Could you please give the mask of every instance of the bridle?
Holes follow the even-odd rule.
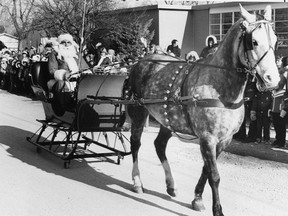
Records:
[[[256,69],[259,64],[265,57],[269,52],[270,50],[275,51],[276,47],[273,47],[272,41],[270,35],[270,30],[269,26],[271,26],[271,22],[266,20],[262,20],[251,23],[249,23],[249,26],[254,25],[254,27],[248,34],[247,29],[243,24],[243,21],[240,25],[242,30],[241,40],[242,39],[244,46],[244,56],[246,64],[247,69],[245,71],[249,73],[258,79],[261,79],[264,84],[266,85],[266,84],[260,75],[258,74]],[[256,63],[252,66],[249,60],[248,53],[249,52],[253,50],[254,50],[254,45],[255,47],[252,37],[252,35],[254,31],[262,26],[263,23],[265,28],[266,29],[266,33],[269,41],[269,47],[264,54],[260,57]]]

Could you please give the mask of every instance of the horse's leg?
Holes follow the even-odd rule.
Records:
[[[202,196],[207,180],[208,177],[205,165],[204,164],[200,178],[195,188],[194,195],[195,196],[193,201],[192,202],[192,209],[196,211],[204,211],[205,209],[205,207],[203,203]]]
[[[164,169],[165,174],[165,178],[166,182],[167,192],[170,196],[175,197],[177,194],[177,190],[173,177],[166,155],[166,151],[167,143],[170,138],[172,135],[170,130],[166,128],[161,125],[160,128],[160,130],[158,135],[154,142],[157,154],[161,162]]]
[[[137,193],[143,193],[143,185],[140,178],[140,173],[138,165],[138,155],[139,149],[141,145],[141,141],[140,141],[144,126],[148,115],[148,111],[142,106],[128,106],[127,109],[129,115],[131,119],[131,135],[130,140],[131,146],[131,150],[133,162],[132,175],[133,184],[133,188],[132,190]]]
[[[201,141],[200,139],[200,144],[201,152],[203,156],[204,160],[204,164],[200,178],[195,188],[195,197],[192,203],[192,209],[197,211],[201,211],[205,210],[205,208],[202,200],[202,196],[204,189],[206,183],[209,176],[209,183],[211,187],[213,195],[213,213],[215,215],[223,215],[219,197],[218,188],[220,182],[220,178],[217,167],[216,162],[217,159],[220,154],[225,147],[225,146],[231,142],[231,138],[223,142],[218,144],[216,150],[216,158],[213,156],[215,151],[213,145],[208,146],[206,141]],[[215,181],[214,183],[210,181],[211,178]],[[212,160],[206,160],[207,156],[208,157]],[[205,147],[202,147],[205,145],[202,143],[206,143]],[[212,166],[214,166],[214,169],[211,169]],[[213,189],[213,184],[216,189]],[[213,174],[214,175],[214,179],[212,178]],[[214,210],[214,209],[220,209],[215,211]],[[219,212],[220,213],[215,213],[215,212]],[[217,201],[214,200],[219,200]]]

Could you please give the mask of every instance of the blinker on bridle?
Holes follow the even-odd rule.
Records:
[[[255,25],[255,27],[249,32],[247,32],[247,28],[245,27],[243,23],[242,22],[240,26],[243,32],[241,37],[243,41],[244,45],[244,51],[247,64],[248,68],[246,71],[250,73],[251,75],[256,76],[261,79],[262,79],[263,83],[265,83],[261,77],[257,74],[256,69],[256,68],[259,64],[261,62],[271,49],[274,51],[276,47],[274,48],[273,49],[272,42],[270,36],[270,28],[267,28],[267,24],[268,25],[272,22],[270,22],[266,20],[261,20],[253,23],[249,23],[249,25]],[[256,29],[261,27],[262,24],[266,25],[265,26],[266,31],[268,39],[269,39],[269,48],[258,60],[254,66],[251,66],[249,60],[247,52],[253,50],[254,50],[254,46],[258,45],[257,42],[253,42],[252,34]]]

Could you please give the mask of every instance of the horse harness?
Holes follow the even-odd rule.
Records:
[[[212,107],[232,109],[236,109],[242,106],[244,102],[243,100],[237,103],[224,103],[219,99],[198,99],[196,95],[184,96],[181,94],[181,90],[186,79],[189,73],[193,69],[189,69],[192,63],[193,66],[197,65],[207,67],[211,67],[226,70],[234,70],[239,73],[251,74],[253,76],[262,79],[256,71],[256,68],[268,53],[270,49],[274,50],[271,40],[270,35],[269,29],[266,25],[271,23],[266,20],[261,20],[249,24],[256,26],[247,34],[246,28],[241,23],[242,34],[240,39],[243,40],[244,48],[244,53],[246,61],[247,66],[243,68],[239,67],[227,67],[198,62],[200,61],[193,62],[189,62],[182,60],[178,60],[173,61],[169,60],[159,60],[143,59],[139,61],[146,61],[158,63],[162,62],[175,63],[186,63],[187,66],[180,65],[178,70],[175,71],[175,76],[172,76],[171,81],[168,85],[166,92],[166,96],[162,99],[149,99],[139,98],[133,94],[131,100],[135,103],[139,105],[145,105],[159,103],[165,103],[164,107],[169,103],[174,103],[180,105],[189,105],[193,104],[194,106],[203,107]],[[269,41],[269,48],[253,66],[250,64],[247,52],[253,50],[255,45],[252,39],[252,34],[255,30],[261,26],[261,24],[265,24],[265,26]],[[178,89],[174,91],[174,95],[171,90],[173,88],[175,81],[177,77],[182,79],[182,84],[176,88]],[[200,75],[199,73],[197,79],[198,79]]]
[[[249,69],[247,72],[251,73],[250,74],[258,79],[261,79],[263,82],[263,80],[256,71],[256,68],[259,64],[264,58],[268,53],[271,49],[273,51],[277,49],[277,42],[275,47],[273,47],[270,35],[270,28],[267,28],[267,25],[271,23],[269,21],[264,19],[264,20],[257,21],[253,23],[250,23],[250,25],[255,25],[255,27],[248,33],[245,31],[247,30],[245,26],[241,23],[242,34],[240,39],[242,39],[244,44],[244,53],[246,61],[246,63]],[[259,59],[254,66],[251,66],[251,65],[248,58],[248,51],[250,51],[254,49],[255,48],[253,47],[257,45],[257,42],[254,42],[252,38],[252,34],[255,30],[261,26],[261,24],[264,24],[268,37],[269,43],[269,48]]]

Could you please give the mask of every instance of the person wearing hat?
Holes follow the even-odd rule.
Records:
[[[180,57],[181,55],[181,50],[178,45],[178,41],[175,39],[173,39],[171,43],[172,44],[167,47],[167,52],[168,54],[173,56]]]
[[[195,51],[191,51],[187,53],[185,57],[185,60],[189,62],[193,62],[199,60],[199,57],[197,52]]]
[[[55,110],[58,109],[58,114],[64,114],[65,110],[72,107],[73,109],[73,99],[71,96],[76,86],[76,81],[71,81],[71,78],[76,78],[80,75],[77,73],[81,70],[87,69],[89,68],[83,57],[80,55],[78,55],[77,48],[78,46],[73,39],[72,35],[66,33],[58,36],[57,41],[52,52],[48,55],[48,68],[50,75],[50,79],[47,84],[48,88],[53,94],[52,100],[54,105]]]
[[[213,35],[210,35],[206,37],[205,43],[206,47],[205,46],[201,52],[199,57],[202,58],[206,58],[207,56],[212,54],[216,52],[218,46],[217,42],[217,38]]]
[[[272,147],[278,148],[282,148],[285,147],[286,143],[286,125],[288,117],[287,113],[288,111],[288,95],[287,91],[288,81],[287,76],[288,78],[288,56],[283,56],[285,57],[277,58],[277,65],[279,69],[280,81],[277,88],[273,92],[273,105],[271,115],[272,113],[272,121],[274,126],[275,132],[275,140],[272,144]]]

